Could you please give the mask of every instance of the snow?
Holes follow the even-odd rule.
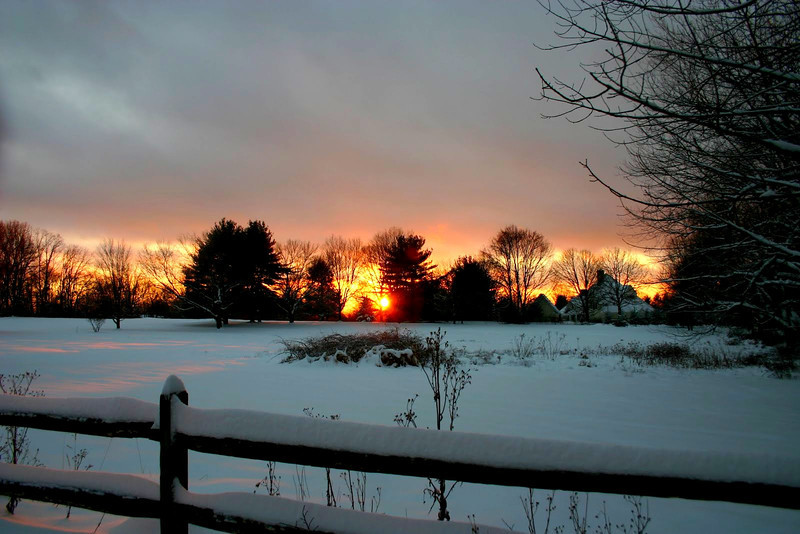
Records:
[[[800,152],[800,145],[785,140],[777,139],[765,139],[766,142],[772,145],[780,150],[790,152]]]
[[[13,483],[19,483],[29,487],[54,487],[68,489],[82,490],[97,494],[110,493],[132,499],[146,499],[155,501],[159,499],[159,485],[144,478],[126,474],[101,473],[77,470],[64,470],[0,463],[0,479]]]
[[[537,462],[575,461],[602,464],[610,460],[627,469],[658,468],[782,480],[793,478],[800,453],[800,380],[775,380],[763,369],[690,370],[655,367],[641,368],[605,349],[616,344],[678,342],[721,352],[753,351],[751,344],[729,345],[722,333],[687,338],[684,330],[667,327],[617,327],[602,325],[471,323],[462,325],[396,325],[424,335],[441,326],[451,347],[464,351],[462,358],[472,369],[472,382],[463,393],[455,429],[461,433],[496,435],[498,445],[474,444],[453,453],[513,461],[516,453],[490,450],[508,439],[566,442],[577,448],[563,450],[564,458],[537,458]],[[348,425],[362,423],[391,425],[394,415],[406,408],[406,400],[420,394],[414,407],[420,428],[433,426],[431,393],[420,369],[379,367],[377,358],[356,365],[322,361],[282,364],[282,341],[329,334],[382,330],[386,325],[371,323],[239,323],[216,331],[213,321],[139,319],[123,321],[121,330],[106,328],[95,334],[86,320],[0,318],[0,372],[7,374],[36,370],[42,375],[33,385],[48,397],[83,397],[78,400],[52,400],[62,408],[75,401],[75,414],[130,417],[129,408],[117,406],[119,397],[138,399],[137,417],[155,419],[155,404],[169,375],[180,376],[190,395],[189,414],[193,409],[266,411],[282,416],[300,416],[306,406],[325,416],[339,413],[344,421],[328,421],[331,439],[358,441]],[[799,511],[725,503],[650,498],[651,534],[678,532],[797,532],[800,528]],[[502,528],[504,521],[523,531],[526,524],[520,501],[526,489],[466,484],[455,488],[449,500],[452,519],[462,521],[474,513],[478,522]],[[267,471],[263,462],[190,453],[189,486],[192,494],[250,492]],[[153,441],[77,436],[77,448],[86,448],[93,471],[109,471],[158,479],[158,447]],[[0,514],[0,531],[14,534],[44,529],[93,531],[101,516],[76,511],[64,521],[65,509],[24,501],[14,517]],[[369,474],[368,497],[382,486],[381,512],[409,518],[429,518],[430,502],[421,502],[425,479]],[[29,434],[42,462],[49,467],[63,467],[73,436],[33,430]],[[526,340],[564,339],[554,360],[538,356],[523,362],[513,356],[514,342],[523,333]],[[614,524],[627,522],[631,510],[620,496],[589,494],[590,521],[605,502]],[[97,532],[151,532],[153,522],[105,518]],[[309,504],[324,502],[324,470],[307,467]],[[297,491],[295,466],[278,464],[282,496],[293,497]],[[660,467],[652,459],[631,457],[630,450],[683,451]],[[558,492],[552,524],[569,525],[567,493]],[[415,447],[399,440],[403,429],[387,428],[380,447]],[[764,473],[745,472],[742,458],[757,456]],[[349,506],[338,471],[334,470],[334,483],[343,506]],[[581,447],[591,444],[598,457],[581,458]],[[86,399],[114,398],[89,407]],[[546,492],[537,489],[535,499],[543,502]],[[301,425],[295,417],[288,417],[286,425]],[[228,431],[241,431],[230,421]],[[267,431],[252,425],[248,432]],[[582,352],[592,366],[583,366]]]
[[[176,431],[185,435],[200,436],[222,439],[227,438],[284,445],[299,445],[360,453],[373,453],[381,456],[423,458],[499,468],[627,474],[786,485],[800,487],[800,459],[764,453],[727,453],[651,448],[545,439],[532,439],[419,429],[369,425],[240,410],[208,410],[178,405],[174,407],[176,411]]]
[[[112,423],[120,422],[153,423],[156,419],[158,407],[155,403],[142,401],[134,398],[118,397],[112,397],[100,399],[94,398],[60,398],[38,397],[23,397],[11,395],[0,395],[0,413],[8,411],[26,412],[32,415],[50,415],[87,420],[97,419]]]
[[[172,394],[180,393],[186,391],[185,385],[182,380],[178,377],[174,375],[170,375],[166,380],[162,389],[161,394],[163,396],[168,396]]]
[[[176,499],[178,503],[211,509],[222,515],[238,516],[257,521],[293,526],[326,532],[335,532],[343,534],[373,534],[377,532],[384,534],[444,534],[452,532],[462,534],[471,532],[471,525],[464,522],[452,522],[442,523],[434,521],[389,516],[382,514],[368,513],[287,499],[279,497],[267,497],[258,495],[235,493],[208,495],[197,494],[183,490],[178,492]],[[509,530],[479,524],[479,532],[489,534],[500,534]]]

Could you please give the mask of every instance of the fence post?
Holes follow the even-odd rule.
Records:
[[[162,534],[173,533],[188,534],[188,523],[185,518],[181,516],[175,506],[175,484],[180,484],[183,488],[188,489],[188,451],[186,447],[175,441],[173,403],[179,401],[188,406],[188,394],[182,381],[176,375],[171,375],[166,380],[160,396],[159,409],[160,433],[160,489],[161,511],[160,525]]]

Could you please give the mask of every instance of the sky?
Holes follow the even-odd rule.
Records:
[[[580,80],[579,53],[544,52],[533,46],[556,42],[553,23],[535,2],[307,2],[184,2],[4,1],[0,10],[0,219],[17,219],[62,235],[66,241],[92,247],[105,238],[123,239],[132,244],[176,240],[180,235],[202,233],[223,216],[244,224],[251,219],[265,220],[277,240],[297,239],[321,242],[333,234],[367,239],[393,225],[423,235],[439,263],[479,252],[502,227],[513,224],[540,232],[559,249],[625,246],[618,200],[590,180],[578,161],[587,160],[603,177],[616,178],[625,154],[586,125],[541,117],[564,109],[532,98],[541,94],[536,67],[549,75]]]

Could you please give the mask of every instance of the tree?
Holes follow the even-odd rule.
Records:
[[[250,221],[246,229],[233,221],[223,218],[203,235],[194,239],[195,250],[190,253],[190,261],[183,269],[183,301],[213,316],[217,329],[227,322],[236,304],[244,306],[247,313],[258,315],[272,293],[268,289],[283,270],[275,250],[275,242],[266,224],[261,221]]]
[[[800,203],[800,5],[795,0],[704,0],[692,2],[619,0],[604,2],[577,1],[542,5],[560,23],[560,35],[568,40],[549,49],[583,46],[605,50],[603,57],[582,66],[588,79],[572,83],[542,76],[542,98],[567,105],[562,113],[577,121],[600,117],[604,122],[594,125],[607,130],[629,152],[625,174],[630,187],[615,186],[584,164],[593,178],[621,200],[631,221],[652,246],[660,249],[673,263],[694,266],[689,271],[673,270],[674,298],[688,309],[716,312],[724,317],[748,315],[751,328],[773,332],[789,346],[797,346],[800,330],[800,236],[796,229]],[[737,258],[735,262],[720,261],[718,251]]]
[[[289,240],[277,246],[277,252],[280,264],[284,268],[278,276],[273,288],[277,298],[278,307],[285,313],[290,323],[294,323],[296,314],[312,287],[308,275],[308,271],[318,247],[307,241]]]
[[[37,230],[32,233],[36,257],[31,270],[31,282],[32,286],[34,310],[37,315],[43,315],[51,313],[51,306],[55,293],[55,285],[58,272],[56,267],[57,257],[64,248],[64,241],[60,235],[51,233],[45,230]]]
[[[449,293],[452,310],[452,322],[467,320],[472,321],[484,321],[490,319],[495,299],[495,284],[485,263],[468,256],[458,258],[449,272]]]
[[[326,240],[323,250],[323,256],[332,276],[332,285],[336,296],[338,320],[342,320],[342,313],[357,289],[357,283],[365,265],[365,253],[360,238],[347,239],[337,236],[332,236]]]
[[[22,314],[31,312],[30,272],[36,257],[36,249],[31,228],[27,223],[12,220],[10,221],[0,221],[0,313],[7,314]]]
[[[56,295],[55,299],[61,313],[68,316],[75,315],[84,303],[91,284],[91,276],[89,272],[90,260],[89,252],[85,248],[75,245],[67,245],[60,256],[56,286]]]
[[[605,274],[611,278],[615,283],[603,284],[603,297],[617,307],[617,313],[621,316],[623,312],[623,306],[637,299],[636,288],[648,282],[649,273],[646,267],[631,253],[617,248],[605,251],[600,259],[600,264]]]
[[[384,250],[384,255],[380,261],[381,287],[386,288],[391,305],[390,316],[400,321],[408,320],[412,321],[419,320],[424,304],[424,282],[428,280],[434,266],[429,260],[432,250],[424,249],[425,239],[419,235],[409,234],[399,234]]]
[[[143,290],[143,280],[132,261],[130,247],[122,241],[116,241],[112,239],[106,239],[97,248],[97,275],[96,279],[97,297],[100,301],[104,312],[109,313],[117,329],[121,327],[122,320],[136,313]]]
[[[367,287],[366,291],[372,294],[371,297],[377,304],[381,297],[388,293],[388,288],[384,287],[384,282],[382,266],[385,259],[389,253],[389,250],[397,237],[404,235],[404,231],[397,227],[392,227],[384,231],[377,233],[372,239],[364,248],[364,258],[365,262],[363,272]]]
[[[154,286],[156,293],[155,297],[165,303],[176,304],[179,310],[185,310],[196,308],[213,315],[212,309],[205,309],[203,303],[199,301],[192,301],[187,295],[184,283],[184,272],[193,249],[193,239],[180,238],[178,245],[161,242],[144,246],[139,255],[139,263],[143,271]]]
[[[450,277],[449,272],[435,267],[421,284],[421,294],[422,306],[417,320],[428,322],[450,321],[452,317],[452,304],[449,291],[449,285]]]
[[[308,305],[307,310],[310,316],[318,320],[324,320],[333,315],[342,312],[339,307],[341,294],[334,289],[333,280],[333,273],[324,257],[316,257],[312,261],[308,268],[308,273],[309,289],[306,298]]]
[[[488,247],[481,254],[498,288],[500,296],[505,298],[513,312],[512,317],[517,321],[524,322],[526,307],[549,278],[549,263],[552,252],[552,246],[542,235],[537,232],[512,225],[504,228],[493,238]]]
[[[553,275],[556,281],[569,287],[580,306],[582,321],[589,322],[592,305],[589,289],[597,282],[597,272],[601,265],[600,260],[589,250],[568,249],[562,253],[561,257],[553,263]]]

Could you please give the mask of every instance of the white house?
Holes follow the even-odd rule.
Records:
[[[653,313],[654,309],[640,298],[633,287],[621,284],[602,270],[598,270],[596,283],[583,293],[572,298],[560,312],[564,320],[578,321],[582,319],[582,311],[583,299],[588,299],[590,313],[589,318],[593,321],[599,321],[614,320],[618,318],[629,319],[636,317],[641,317]]]

